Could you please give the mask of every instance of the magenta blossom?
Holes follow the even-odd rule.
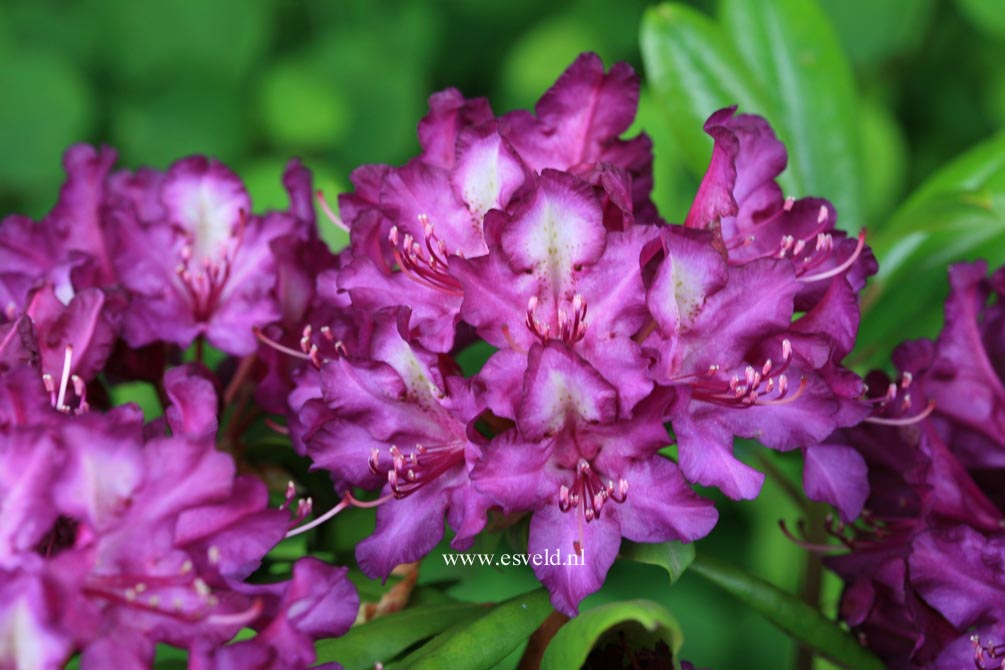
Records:
[[[692,541],[706,535],[715,524],[718,516],[711,502],[695,495],[674,464],[656,453],[669,441],[661,420],[663,409],[657,396],[637,407],[631,420],[617,420],[617,392],[596,370],[561,343],[535,344],[530,353],[523,404],[516,427],[494,438],[471,475],[476,487],[500,504],[505,512],[533,510],[528,551],[563,556],[562,565],[534,565],[535,574],[551,590],[554,607],[573,617],[582,598],[600,588],[618,552],[622,537],[639,542]],[[575,565],[569,562],[570,557],[580,558]]]
[[[573,63],[539,102],[536,117],[527,112],[513,112],[496,120],[484,99],[466,100],[455,90],[444,91],[430,98],[430,114],[420,123],[419,132],[423,153],[404,167],[364,166],[352,174],[356,193],[340,198],[341,210],[350,230],[354,258],[339,275],[339,286],[350,293],[354,305],[369,310],[402,305],[411,307],[418,342],[433,351],[450,351],[464,292],[451,261],[487,256],[494,241],[486,238],[486,218],[496,211],[509,211],[520,202],[523,189],[534,185],[534,176],[546,170],[569,171],[607,195],[600,205],[612,211],[605,219],[630,222],[633,212],[655,216],[648,194],[651,188],[651,144],[644,135],[627,142],[618,138],[632,122],[638,97],[638,80],[627,65],[617,65],[606,75],[598,56],[586,53]]]
[[[238,177],[218,161],[198,156],[177,161],[164,175],[149,170],[116,175],[114,190],[119,203],[114,216],[122,247],[114,262],[121,281],[133,298],[124,325],[124,338],[133,347],[164,340],[186,347],[203,334],[213,345],[226,352],[243,356],[257,348],[253,330],[279,319],[282,315],[276,295],[277,273],[271,242],[300,230],[301,222],[294,214],[274,212],[261,216],[251,214],[251,200]]]
[[[83,668],[149,667],[159,641],[195,651],[222,646],[244,626],[270,632],[256,642],[270,660],[295,658],[306,665],[313,661],[313,636],[344,633],[356,616],[356,593],[344,585],[344,571],[318,565],[303,568],[321,588],[308,598],[330,600],[324,621],[302,615],[308,601],[285,584],[258,590],[244,583],[274,544],[283,538],[289,523],[287,512],[269,508],[265,486],[254,478],[236,475],[232,458],[216,449],[216,397],[210,382],[183,368],[169,372],[164,386],[172,404],[166,412],[171,436],[150,436],[136,407],[125,406],[103,415],[84,411],[75,415],[45,407],[46,393],[38,374],[27,367],[4,373],[24,379],[19,398],[0,393],[0,402],[16,404],[3,412],[15,418],[0,426],[0,519],[0,569],[8,574],[4,602],[13,604],[0,610],[0,631],[24,630],[31,634],[23,643],[0,647],[0,663],[6,665],[30,658],[61,666],[73,650],[80,650]]]
[[[849,461],[848,450],[868,468],[829,471],[830,487],[807,489],[815,497],[838,505],[846,519],[855,517],[861,508],[864,521],[851,536],[841,535],[851,552],[828,559],[830,566],[847,581],[840,612],[861,638],[894,668],[997,668],[1005,648],[1005,614],[1001,607],[1005,578],[1002,549],[1005,540],[1000,453],[1005,447],[1005,389],[1001,343],[1002,269],[987,279],[985,263],[954,265],[950,270],[951,293],[946,303],[946,325],[936,341],[905,342],[892,357],[902,376],[894,384],[878,373],[869,377],[875,411],[865,424],[830,436],[824,445],[811,447],[809,456],[822,449]]]
[[[471,381],[407,338],[410,313],[381,312],[366,356],[357,358],[351,351],[348,357],[328,362],[321,371],[322,401],[306,402],[299,418],[307,428],[304,438],[315,465],[333,471],[340,489],[348,485],[375,488],[383,485],[384,504],[378,509],[376,533],[356,546],[359,565],[368,575],[386,577],[396,565],[420,559],[443,537],[444,515],[456,533],[451,545],[458,550],[468,549],[485,522],[485,514],[491,502],[472,487],[468,478],[469,463],[478,452],[469,435],[470,426],[482,410]]]

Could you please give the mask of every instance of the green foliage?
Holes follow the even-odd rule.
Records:
[[[686,544],[679,542],[670,542],[659,544],[642,544],[623,541],[620,554],[624,558],[633,561],[655,565],[665,569],[669,576],[671,584],[677,581],[695,558],[694,544]]]
[[[828,194],[840,213],[842,226],[854,230],[863,224],[860,145],[856,95],[851,70],[826,16],[812,0],[778,0],[767,4],[728,0],[722,3],[719,23],[681,4],[667,4],[649,10],[643,22],[641,44],[650,83],[663,102],[670,122],[688,155],[691,168],[700,174],[707,165],[712,141],[700,131],[703,121],[718,108],[738,103],[742,112],[757,113],[769,118],[789,151],[789,167],[781,178],[784,189],[794,196]]]
[[[486,614],[472,621],[459,622],[392,666],[393,670],[423,670],[427,668],[489,668],[505,658],[528,638],[552,611],[547,591],[541,589],[513,598],[499,605]]]
[[[458,623],[476,619],[485,613],[487,609],[473,604],[457,603],[450,604],[412,607],[406,610],[390,614],[353,628],[350,632],[341,638],[319,641],[316,646],[319,663],[337,661],[347,670],[371,670],[377,662],[386,663],[413,645],[431,637]]]
[[[859,335],[858,348],[861,361],[871,366],[881,366],[886,362],[891,344],[906,338],[935,335],[942,324],[942,303],[948,292],[946,265],[957,261],[984,258],[995,268],[1005,261],[1005,134],[1001,134],[970,150],[941,170],[916,191],[891,218],[889,223],[871,241],[880,262],[880,273],[866,290],[863,307],[865,314]],[[928,297],[919,301],[919,295]]]
[[[647,635],[628,629],[633,645],[646,646],[649,641],[659,640],[667,644],[673,654],[673,668],[680,669],[680,663],[677,654],[684,639],[676,619],[663,606],[648,600],[632,600],[605,605],[586,611],[561,628],[546,649],[541,665],[541,670],[561,670],[581,667],[592,649],[605,633],[616,627],[624,630],[629,623],[639,625]]]
[[[843,667],[856,670],[881,670],[884,665],[834,622],[827,619],[819,612],[796,597],[740,569],[721,561],[700,555],[692,564],[691,569],[732,595],[746,605],[758,611],[792,637],[817,650]]]

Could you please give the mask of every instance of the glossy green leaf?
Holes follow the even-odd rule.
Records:
[[[836,205],[843,228],[856,229],[863,224],[859,129],[855,90],[851,70],[831,25],[815,0],[775,0],[753,3],[742,0],[723,0],[721,24],[683,5],[665,4],[647,11],[642,25],[641,46],[650,84],[662,100],[692,169],[701,174],[709,160],[710,141],[700,130],[705,119],[718,108],[738,103],[740,111],[761,114],[769,120],[789,151],[789,166],[780,179],[785,192],[797,197],[812,195],[830,198]]]
[[[552,611],[547,591],[540,589],[508,600],[472,622],[462,622],[448,629],[391,667],[397,670],[426,670],[430,668],[480,668],[491,667],[507,656],[534,632]]]
[[[967,17],[976,28],[990,35],[1005,40],[1005,4],[1000,0],[956,0],[956,4],[962,14]]]
[[[664,4],[648,10],[643,19],[640,42],[649,85],[665,109],[668,120],[693,172],[702,175],[709,162],[711,141],[701,128],[711,112],[736,103],[745,111],[766,114],[770,109],[759,89],[754,85],[752,73],[748,70],[718,24],[702,13],[684,5]]]
[[[849,633],[795,596],[782,590],[775,586],[736,567],[704,555],[698,555],[691,565],[691,569],[761,614],[784,632],[844,667],[856,670],[881,670],[884,666],[872,653],[861,646]]]
[[[871,281],[863,300],[864,316],[859,335],[857,362],[864,367],[882,365],[887,361],[893,344],[907,338],[936,335],[942,320],[943,301],[947,293],[946,266],[954,262],[984,258],[994,267],[1005,262],[1005,138],[1005,134],[995,137],[968,152],[929,179],[891,218],[890,222],[869,239],[880,262],[880,273]],[[918,295],[926,295],[926,300],[917,300]]]
[[[913,51],[919,46],[931,21],[935,7],[935,0],[821,0],[821,5],[828,15],[846,52],[856,64],[873,65],[894,56]]]
[[[319,663],[338,662],[347,670],[371,670],[377,662],[386,663],[411,646],[436,634],[459,622],[475,619],[488,610],[478,605],[467,603],[413,607],[381,617],[362,625],[352,628],[344,637],[319,641],[316,645]]]
[[[856,229],[862,226],[859,139],[856,93],[851,69],[828,19],[815,0],[775,0],[753,3],[748,0],[724,0],[721,6],[722,21],[745,61],[749,64],[772,105],[770,120],[789,153],[789,194],[797,197],[810,195],[826,197],[834,203],[845,228]]]
[[[649,600],[634,600],[612,603],[587,610],[568,622],[559,630],[546,649],[541,666],[542,670],[563,670],[581,667],[592,649],[605,632],[619,625],[636,623],[646,630],[652,637],[661,639],[670,647],[674,657],[674,668],[680,668],[677,654],[683,641],[683,636],[676,620],[671,613],[662,606]]]
[[[671,584],[677,581],[695,558],[695,552],[694,545],[675,541],[657,544],[636,543],[625,540],[622,544],[620,553],[622,557],[629,560],[659,566],[667,571]]]

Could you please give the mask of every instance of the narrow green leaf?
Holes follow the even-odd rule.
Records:
[[[394,665],[395,670],[426,670],[432,668],[483,668],[492,666],[504,658],[530,636],[552,611],[548,594],[545,590],[540,589],[508,600],[472,622],[463,621],[451,627]]]
[[[859,127],[854,81],[850,65],[842,50],[832,26],[816,0],[775,0],[753,3],[748,0],[722,0],[721,19],[729,35],[754,74],[771,103],[769,120],[788,149],[789,164],[783,184],[790,196],[823,196],[834,202],[844,228],[856,230],[862,226]]]
[[[555,636],[545,651],[541,666],[542,670],[567,670],[581,667],[592,649],[605,632],[618,625],[633,622],[639,624],[654,638],[662,639],[670,648],[673,653],[674,668],[680,668],[677,654],[684,639],[678,624],[672,614],[659,604],[648,600],[634,600],[612,603],[587,610],[564,625]]]
[[[969,151],[936,174],[917,191],[870,240],[880,264],[879,274],[871,281],[863,301],[863,310],[868,316],[863,319],[858,341],[857,362],[862,365],[881,365],[888,359],[891,344],[906,338],[935,335],[942,321],[942,302],[947,293],[946,265],[956,262],[985,257],[993,267],[1005,261],[1005,134],[1001,134]],[[925,301],[916,300],[917,295],[929,296]]]
[[[705,15],[689,7],[673,3],[648,9],[643,18],[640,40],[649,85],[664,108],[670,125],[680,144],[692,172],[701,175],[709,163],[711,140],[701,129],[710,114],[720,108],[736,104],[745,112],[768,114],[772,111],[758,88],[754,85],[752,73],[747,69],[719,26]]]
[[[319,663],[338,662],[347,670],[371,670],[377,662],[385,663],[416,643],[428,638],[461,621],[469,622],[488,610],[478,605],[467,603],[413,607],[375,619],[371,622],[352,628],[344,637],[319,641],[316,646]]]
[[[691,569],[758,612],[783,631],[844,667],[856,670],[882,670],[883,664],[836,623],[826,618],[819,612],[794,596],[763,580],[733,566],[700,554],[691,565]]]
[[[687,544],[675,541],[658,544],[635,543],[626,540],[622,542],[620,554],[624,558],[634,561],[658,566],[666,570],[672,585],[685,572],[694,559],[695,551],[693,544]]]
[[[1000,0],[956,0],[956,4],[959,9],[971,22],[977,28],[990,36],[998,38],[1005,38],[1005,4]]]

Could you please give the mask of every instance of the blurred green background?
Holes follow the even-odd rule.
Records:
[[[488,95],[497,113],[531,105],[579,51],[596,50],[607,63],[626,59],[640,70],[639,27],[647,2],[590,0],[482,2],[478,0],[403,2],[363,0],[1,0],[0,5],[0,213],[21,212],[40,217],[52,206],[62,177],[60,154],[72,142],[108,143],[119,149],[123,166],[163,166],[192,151],[218,156],[246,179],[259,208],[285,205],[278,178],[288,157],[300,155],[315,172],[330,200],[347,186],[349,172],[360,163],[402,163],[416,152],[415,128],[431,92],[454,85],[469,96]],[[861,223],[881,231],[903,198],[951,158],[1005,127],[1005,3],[995,0],[824,0],[820,2],[852,67],[857,91],[858,139],[836,138],[861,143]],[[626,597],[649,597],[662,601],[679,617],[685,634],[684,657],[718,670],[792,667],[795,643],[690,573],[671,589],[664,574],[652,567],[617,564],[604,590],[586,604]],[[741,447],[741,452],[762,469],[764,457],[779,471],[756,502],[740,504],[720,500],[721,524],[699,550],[718,555],[792,591],[798,591],[807,556],[776,529],[780,517],[792,523],[806,512],[784,491],[787,483],[799,488],[799,459]],[[666,218],[681,221],[701,175],[665,113],[675,103],[645,89],[637,126],[653,135],[656,147],[656,200]],[[423,582],[449,581],[451,595],[475,601],[502,598],[532,586],[528,571],[446,567],[427,561]],[[935,322],[886,325],[899,336],[934,333],[940,296],[934,289],[922,298],[934,305]],[[343,550],[352,548],[355,510],[336,526]],[[823,606],[833,612],[839,590],[831,580],[823,590]],[[696,8],[715,16],[716,2],[694,2]]]

